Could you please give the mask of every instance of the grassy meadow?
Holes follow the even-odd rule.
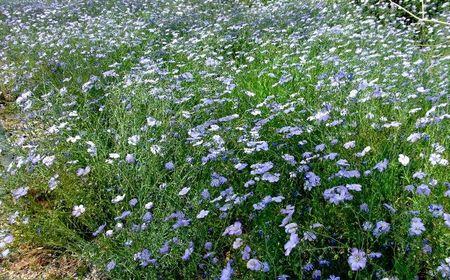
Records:
[[[1,160],[0,176],[0,259],[7,260],[23,245],[43,247],[61,254],[71,254],[100,270],[106,279],[450,279],[450,107],[449,102],[450,48],[450,5],[444,2],[430,10],[430,17],[443,23],[412,22],[390,6],[343,1],[290,0],[270,1],[162,0],[14,1],[0,1],[0,89],[4,106],[1,121],[12,119],[14,130],[4,122],[5,132],[0,137]]]

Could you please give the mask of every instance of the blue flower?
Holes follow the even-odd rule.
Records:
[[[289,241],[284,245],[285,252],[285,256],[289,256],[293,248],[295,248],[298,244],[300,240],[299,239],[298,235],[295,233],[291,233]]]
[[[170,248],[169,243],[167,240],[159,250],[159,253],[163,255],[164,255],[170,252]]]
[[[429,196],[431,192],[430,188],[426,185],[424,184],[422,184],[418,186],[416,190],[416,193],[419,195]]]
[[[250,256],[251,248],[247,245],[242,252],[242,259],[245,260],[249,260],[250,258]]]
[[[375,227],[373,231],[373,235],[376,237],[378,237],[385,233],[389,232],[390,230],[390,224],[384,221],[378,221],[375,226]]]
[[[191,240],[191,242],[189,242],[189,246],[188,247],[185,251],[182,257],[182,260],[186,261],[189,260],[190,257],[194,250],[194,244]]]

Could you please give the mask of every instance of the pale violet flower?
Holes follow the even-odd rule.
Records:
[[[247,167],[248,164],[244,163],[238,163],[234,165],[235,168],[239,171],[240,171]]]
[[[450,228],[450,214],[444,213],[443,216],[444,220],[444,224],[449,228]]]
[[[190,257],[194,250],[194,244],[191,240],[191,243],[190,241],[187,249],[185,249],[185,251],[182,257],[182,260],[186,261],[189,260]]]
[[[183,196],[187,194],[190,190],[190,187],[186,187],[182,188],[178,194],[178,195]]]
[[[107,264],[105,268],[106,268],[106,272],[107,270],[108,272],[112,270],[116,267],[116,262],[113,260],[111,261]]]
[[[268,173],[264,173],[261,178],[264,181],[271,182],[269,183],[274,183],[279,181],[280,175],[279,173],[273,173],[275,174],[270,173],[266,172]]]
[[[286,242],[284,246],[285,252],[285,256],[289,256],[293,248],[294,249],[300,241],[298,235],[295,233],[291,233],[289,241]]]
[[[238,221],[237,220],[234,224],[227,227],[222,235],[224,236],[227,235],[241,235],[242,233],[242,227],[241,229],[242,224]]]
[[[173,171],[175,167],[174,163],[172,162],[169,162],[165,163],[165,169],[169,171]]]
[[[226,267],[222,270],[220,280],[230,280],[234,272],[234,271],[231,266],[230,261],[228,261]]]
[[[367,260],[366,253],[363,251],[356,248],[354,248],[351,250],[351,254],[348,259],[348,263],[353,271],[356,271],[364,269],[366,266]]]
[[[409,234],[412,236],[418,236],[422,234],[425,230],[425,227],[421,219],[416,217],[411,219],[411,225],[409,230]]]
[[[261,175],[267,172],[272,169],[274,165],[273,164],[272,162],[267,162],[263,163],[259,163],[251,165],[252,170],[250,173],[253,175]]]
[[[237,249],[241,247],[243,244],[243,240],[240,238],[236,238],[232,245],[233,249]]]
[[[127,154],[125,158],[126,162],[132,164],[130,163],[134,163],[136,162],[136,158],[135,157],[133,154]]]
[[[304,232],[303,236],[303,240],[306,240],[311,242],[317,239],[317,237],[315,233],[311,231],[308,231]]]
[[[1,256],[2,258],[6,258],[10,253],[10,249],[6,249],[2,251]]]
[[[209,211],[205,210],[201,210],[197,216],[196,217],[196,218],[201,219],[205,218],[209,213]]]
[[[407,141],[411,142],[412,143],[413,143],[419,140],[422,136],[422,134],[420,133],[412,133],[407,139]]]
[[[440,273],[443,279],[449,279],[450,277],[450,256],[443,261],[440,262],[442,263],[438,266],[436,270]]]
[[[85,205],[76,205],[73,207],[72,214],[73,216],[78,217],[82,215],[86,210],[84,206]]]
[[[247,263],[247,265],[246,265],[248,269],[254,271],[258,271],[262,270],[263,267],[261,261],[260,261],[256,259],[250,259]]]
[[[27,193],[29,188],[27,187],[20,187],[16,189],[11,191],[11,193],[14,199],[17,200],[21,197],[25,196]]]
[[[50,190],[54,190],[57,186],[59,183],[59,179],[58,181],[59,175],[57,174],[50,178],[50,179],[48,183],[49,188]]]
[[[86,168],[79,168],[76,173],[77,175],[77,176],[81,177],[82,176],[86,176],[91,170],[92,169],[88,166],[84,167]]]
[[[346,149],[351,149],[355,147],[355,141],[351,141],[346,143],[342,146]]]
[[[138,144],[140,140],[140,136],[138,135],[134,135],[128,138],[128,144],[131,145],[136,146]]]

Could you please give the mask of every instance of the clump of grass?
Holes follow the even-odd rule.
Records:
[[[447,198],[450,186],[448,180],[448,62],[440,47],[423,49],[416,45],[414,28],[384,25],[346,3],[282,1],[265,3],[223,3],[196,1],[131,2],[127,4],[110,2],[103,7],[95,1],[85,4],[26,5],[14,12],[10,6],[2,6],[6,26],[23,20],[28,27],[11,32],[5,44],[5,80],[16,83],[17,105],[28,119],[38,123],[30,138],[13,137],[17,158],[4,173],[6,194],[2,210],[10,224],[2,237],[5,243],[33,242],[56,250],[69,250],[102,267],[111,278],[241,278],[382,278],[447,277],[449,219]],[[438,42],[449,36],[446,30],[434,30]],[[25,52],[24,43],[38,42]],[[19,73],[29,74],[22,80],[14,77]],[[31,12],[39,9],[40,17]]]

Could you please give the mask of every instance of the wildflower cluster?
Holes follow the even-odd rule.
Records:
[[[335,279],[360,276],[413,278],[423,273],[449,278],[450,184],[448,173],[450,120],[449,94],[449,58],[443,43],[450,38],[448,29],[425,28],[435,40],[435,47],[416,46],[414,25],[381,23],[348,1],[302,1],[288,0],[247,3],[236,1],[89,1],[0,4],[2,35],[0,58],[2,84],[17,96],[15,103],[25,124],[23,131],[18,131],[10,138],[16,158],[4,168],[5,193],[1,205],[6,223],[0,234],[1,257],[6,257],[18,242],[32,240],[41,245],[83,251],[112,278],[201,278],[211,279],[296,278]]]

